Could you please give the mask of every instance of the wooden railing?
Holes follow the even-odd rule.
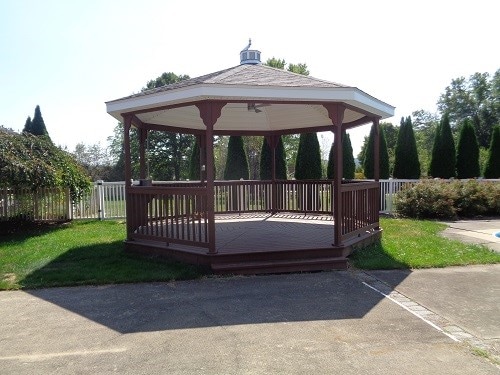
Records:
[[[153,186],[132,186],[128,188],[127,201],[127,230],[129,239],[141,239],[206,247],[210,244],[208,225],[207,189],[204,183],[197,182],[187,183],[164,183]],[[214,213],[275,212],[292,212],[333,214],[333,182],[328,180],[300,181],[253,181],[216,181],[214,187]],[[379,186],[377,182],[358,182],[354,183],[343,183],[341,187],[341,199],[343,210],[341,221],[341,241],[345,242],[378,226],[379,194]]]
[[[371,182],[359,182],[342,184],[341,189],[342,216],[341,229],[342,243],[354,238],[359,236],[363,233],[379,226],[379,183],[375,181]]]
[[[132,186],[127,189],[127,234],[129,239],[141,239],[207,247],[209,242],[206,200],[207,195],[205,187],[182,187]]]

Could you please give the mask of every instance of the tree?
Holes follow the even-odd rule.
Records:
[[[375,178],[374,171],[374,155],[375,145],[376,127],[374,123],[371,128],[369,136],[365,154],[365,158],[363,162],[364,174],[366,178],[371,179]],[[379,144],[379,177],[382,179],[388,179],[390,174],[389,169],[389,156],[387,148],[387,145],[384,128],[380,125]]]
[[[500,124],[494,127],[492,134],[491,141],[488,154],[488,158],[486,164],[484,172],[484,177],[486,178],[493,179],[500,178]]]
[[[25,125],[23,131],[24,132],[32,133],[32,121],[30,116],[29,115],[25,123]]]
[[[292,178],[295,173],[295,166],[300,137],[300,134],[289,134],[281,136],[283,143],[284,150],[286,159],[287,178]]]
[[[440,120],[437,114],[420,109],[416,111],[412,112],[412,120],[417,146],[422,175],[428,175],[430,168],[430,163],[432,156],[432,151],[436,130],[438,128]]]
[[[491,80],[489,73],[475,73],[468,78],[460,77],[452,80],[450,86],[446,87],[445,91],[440,97],[438,101],[438,109],[443,113],[449,113],[452,128],[456,129],[466,118],[476,119],[473,124],[481,147],[488,147],[492,129],[494,125],[500,123],[500,113],[498,109],[500,100],[500,92],[498,88],[500,84],[500,69],[495,72]]]
[[[102,180],[110,180],[113,175],[113,162],[107,150],[99,144],[87,145],[81,142],[76,145],[72,154],[77,162],[85,169],[89,176],[93,181]]]
[[[381,170],[386,167],[381,164],[380,167],[380,178],[389,178],[390,172],[394,163],[394,156],[398,133],[398,128],[391,123],[381,122],[379,125],[381,130],[380,132],[382,138],[382,133],[385,141],[387,154],[388,154],[388,159],[387,174]],[[364,163],[367,153],[367,148],[370,140],[370,136],[365,136],[363,144],[360,151],[357,156],[358,160],[362,163],[364,169]],[[382,147],[382,139],[381,137],[380,142],[380,147]],[[365,171],[364,173],[366,178],[373,178],[367,176]],[[370,128],[370,135],[372,131],[372,128]],[[386,175],[388,177],[381,177]],[[382,164],[382,158],[381,161]]]
[[[28,119],[25,125],[25,130],[34,135],[39,136],[45,136],[50,142],[50,137],[47,131],[43,118],[41,114],[40,107],[38,104],[35,109],[35,111],[33,119],[31,122],[31,126],[28,126],[29,128],[30,129],[26,129],[26,127],[28,124]]]
[[[262,144],[262,148],[260,156],[260,180],[272,180],[272,152],[271,148],[265,139]],[[276,153],[275,167],[276,179],[279,180],[286,180],[287,178],[285,149],[284,149],[282,137],[280,136],[277,144],[275,153]]]
[[[438,178],[443,178],[448,179],[455,176],[456,168],[456,156],[455,145],[449,121],[449,115],[445,112],[435,132],[435,136],[433,145],[430,165],[428,174],[433,177]]]
[[[249,168],[249,175],[250,179],[255,180],[259,179],[259,175],[261,154],[263,139],[261,136],[243,136],[244,147],[247,157]]]
[[[156,180],[179,180],[188,178],[189,168],[188,156],[191,154],[191,148],[194,142],[194,138],[192,135],[169,132],[157,131],[148,131],[147,148],[146,156],[149,173],[149,178]],[[107,139],[110,144],[110,152],[116,163],[114,176],[120,180],[124,180],[123,124],[120,123],[115,129],[113,136]],[[189,78],[187,75],[177,75],[171,72],[165,73],[153,80],[148,81],[146,85],[140,91],[145,91],[149,89],[156,88],[166,85],[176,83]],[[137,178],[139,174],[139,165],[138,160],[139,150],[138,133],[134,127],[130,131],[131,137],[131,149],[132,171],[133,177]]]
[[[283,70],[285,67],[286,63],[284,59],[276,59],[275,57],[271,57],[273,58],[269,58],[266,62],[265,65]]]
[[[314,179],[322,179],[321,157],[319,141],[315,132],[303,133],[300,136],[295,169],[295,177],[297,180]]]
[[[11,131],[0,130],[0,174],[0,187],[28,187],[35,191],[39,187],[69,187],[72,200],[76,201],[81,195],[89,190],[91,182],[86,173],[70,154],[53,145],[51,141],[46,137],[35,136],[27,131],[21,134]]]
[[[410,115],[406,119],[402,118],[401,121],[395,153],[395,162],[393,176],[400,179],[419,179],[421,174],[416,144]]]
[[[355,173],[355,167],[356,167],[354,159],[352,146],[349,134],[344,132],[342,137],[343,155],[343,178],[349,180],[354,179]]]
[[[333,141],[332,144],[330,148],[328,159],[326,174],[327,175],[327,179],[333,179],[334,177],[334,170],[335,150],[335,144]]]
[[[145,91],[154,88],[158,88],[167,85],[185,80],[190,79],[189,75],[176,75],[175,73],[171,72],[165,72],[155,79],[151,80],[147,82],[146,86],[141,89],[141,91]]]
[[[305,63],[301,63],[295,64],[290,63],[287,69],[288,71],[299,74],[308,76],[309,74],[309,69],[308,71],[307,66]]]
[[[189,180],[201,180],[200,161],[200,149],[199,144],[197,139],[196,138],[193,144],[191,153],[189,161],[189,175],[188,173]]]
[[[461,128],[457,151],[457,155],[456,159],[457,163],[457,177],[461,179],[480,177],[479,156],[479,147],[473,125],[471,120],[467,119],[464,123]]]
[[[249,179],[249,170],[247,156],[244,147],[243,140],[241,136],[229,136],[228,150],[226,164],[224,174],[224,180],[230,180]]]

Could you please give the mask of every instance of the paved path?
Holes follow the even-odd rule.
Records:
[[[462,279],[462,288],[471,284],[466,275],[454,277],[452,272],[440,277],[424,272],[399,271],[381,274],[352,271],[205,279],[185,282],[46,289],[34,291],[0,292],[0,374],[68,374],[72,373],[169,374],[424,374],[499,374],[499,369],[484,358],[473,354],[470,345],[430,324],[410,311],[421,304],[440,314],[438,304],[442,298],[455,298],[437,283],[450,284]],[[487,282],[497,288],[499,284],[500,268],[490,265],[485,272],[476,272],[475,282],[482,283],[484,275],[494,275]],[[465,297],[459,308],[465,312],[477,308],[475,301],[468,301]],[[458,327],[462,326],[462,315],[445,316]],[[470,326],[465,320],[463,326],[481,335],[480,323]],[[483,302],[498,307],[498,293],[494,292],[491,299]],[[443,293],[415,293],[415,289],[442,290]],[[499,327],[498,313],[489,324]],[[442,315],[449,313],[444,304]]]
[[[481,244],[488,247],[496,252],[500,252],[500,238],[493,235],[500,231],[500,219],[495,218],[493,219],[471,220],[448,221],[443,222],[449,226],[442,234],[446,237],[459,240],[464,242],[471,243]]]

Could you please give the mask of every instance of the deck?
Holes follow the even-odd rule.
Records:
[[[312,271],[332,269],[345,269],[347,265],[347,257],[352,251],[351,243],[340,246],[333,246],[334,224],[332,215],[284,213],[271,214],[265,213],[233,214],[217,215],[215,225],[216,238],[215,245],[216,253],[209,254],[207,248],[180,244],[155,242],[144,240],[126,241],[126,250],[169,258],[210,267],[214,272],[247,274],[304,271]],[[366,234],[366,240],[371,242],[378,238],[373,231]],[[356,243],[364,239],[359,236]],[[203,230],[198,235],[204,236]]]

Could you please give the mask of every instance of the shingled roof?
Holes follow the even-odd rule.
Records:
[[[356,88],[259,64],[253,65],[243,64],[213,73],[148,90],[106,103],[108,113],[120,121],[125,113],[132,114],[144,124],[184,129],[203,130],[204,126],[194,103],[206,100],[216,100],[226,102],[221,115],[213,130],[222,134],[234,132],[256,132],[264,134],[268,132],[310,128],[329,127],[331,121],[322,103],[344,103],[349,108],[345,111],[344,123],[358,125],[363,121],[368,122],[375,118],[387,118],[393,115],[395,108]]]
[[[212,73],[156,88],[151,89],[135,94],[131,95],[125,98],[132,98],[178,89],[194,85],[206,84],[223,85],[271,86],[288,87],[317,87],[330,88],[349,87],[349,86],[291,72],[260,64],[258,65],[240,65],[216,72]]]

